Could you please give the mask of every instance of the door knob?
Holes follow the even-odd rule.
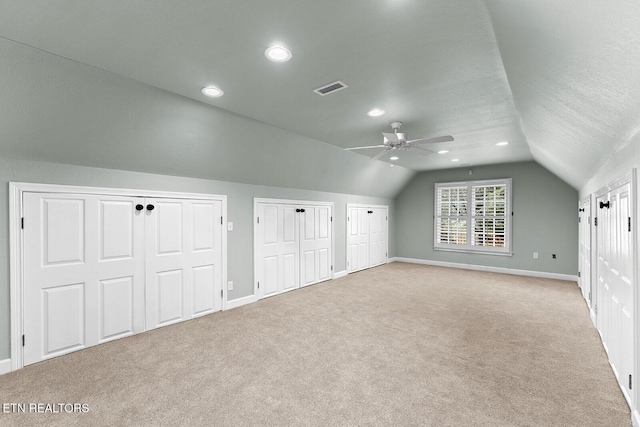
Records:
[[[136,208],[137,211],[140,211],[144,209],[144,206],[141,204],[137,204],[135,208]]]
[[[146,207],[147,210],[152,211],[154,209],[154,205],[150,204],[149,203]]]

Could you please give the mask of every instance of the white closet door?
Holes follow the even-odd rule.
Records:
[[[381,208],[377,207],[369,210],[370,244],[370,267],[385,264],[387,260],[387,208]]]
[[[210,313],[221,309],[222,273],[220,239],[222,231],[221,201],[206,201],[179,199],[149,199],[145,199],[146,232],[146,330],[190,319],[196,316]]]
[[[633,398],[629,385],[629,377],[633,372],[633,263],[634,259],[632,234],[629,228],[629,219],[631,215],[631,204],[630,183],[627,183],[596,199],[598,224],[597,229],[597,324],[612,367],[624,395],[631,406]]]
[[[347,223],[348,231],[348,247],[347,251],[348,255],[348,264],[347,268],[350,273],[370,267],[369,227],[369,216],[368,212],[370,209],[362,207],[350,207],[348,210],[348,219]]]
[[[285,291],[299,288],[299,243],[296,205],[258,203],[258,217],[260,222],[256,224],[258,238],[256,252],[257,265],[258,298],[276,295]]]
[[[24,227],[24,365],[30,364],[144,330],[144,291],[142,262],[144,230],[142,213],[134,209],[139,199],[129,197],[36,193],[24,193],[23,205]]]
[[[300,235],[300,285],[305,286],[320,282],[331,278],[331,207],[327,206],[299,206],[298,211]]]
[[[590,307],[592,307],[591,294],[592,294],[591,285],[591,215],[590,200],[587,200],[579,205],[579,216],[580,220],[579,229],[579,257],[580,287],[584,297],[588,302]]]

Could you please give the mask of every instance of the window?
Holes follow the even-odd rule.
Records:
[[[506,255],[512,255],[511,248],[511,179],[501,179],[499,180],[462,182],[450,183],[439,183],[435,184],[434,249],[443,250],[477,252]]]

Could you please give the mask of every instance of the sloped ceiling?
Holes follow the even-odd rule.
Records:
[[[0,142],[4,154],[54,161],[71,158],[90,165],[280,185],[301,172],[319,173],[318,182],[299,185],[333,192],[337,184],[324,186],[320,183],[354,179],[354,172],[347,176],[342,171],[356,169],[364,187],[387,181],[386,195],[399,190],[414,171],[442,169],[462,164],[481,165],[534,159],[578,189],[606,158],[640,129],[640,81],[635,74],[640,67],[640,6],[633,0],[590,1],[460,0],[370,0],[306,2],[292,0],[194,1],[69,2],[60,0],[21,2],[0,0],[0,33],[3,58],[14,62],[0,67],[2,79],[13,96],[0,98],[0,110],[12,113],[12,120],[4,119],[14,138]],[[451,133],[456,141],[428,146],[435,151],[446,148],[450,153],[420,156],[402,152],[392,173],[388,156],[369,162],[377,149],[346,153],[343,148],[378,144],[396,119],[411,139]],[[131,123],[121,131],[118,157],[109,154],[112,138],[102,137],[98,145],[87,132],[94,128],[105,130],[120,123],[113,116],[120,105],[124,116],[136,111],[147,120],[140,127],[157,127],[153,134],[143,132]],[[263,55],[265,48],[278,41],[293,51],[292,61],[272,64]],[[62,130],[75,124],[64,122],[64,117],[84,116],[86,108],[97,110],[96,117],[81,126],[83,137]],[[350,87],[323,98],[311,91],[337,79]],[[174,110],[190,124],[172,128],[171,140],[164,132]],[[212,84],[225,90],[223,98],[204,98],[199,89]],[[28,115],[34,131],[15,127],[18,114]],[[42,92],[48,109],[36,106],[38,85],[46,85]],[[185,110],[187,98],[208,108],[215,120],[193,105]],[[186,140],[192,151],[187,156],[171,143]],[[376,106],[387,111],[383,117],[371,118],[365,113]],[[223,156],[236,164],[223,172],[225,164],[216,163]],[[26,88],[25,75],[43,79]],[[101,91],[109,99],[123,92],[99,109]],[[67,97],[70,90],[98,98]],[[308,159],[302,171],[292,165],[299,159]],[[77,86],[65,76],[83,74]],[[145,93],[143,104],[131,85]],[[46,112],[52,112],[61,124],[56,126]],[[133,135],[138,135],[137,145],[125,142]],[[266,158],[270,161],[261,173],[260,160]],[[281,174],[281,179],[267,179],[269,173]],[[152,104],[162,111],[156,114],[147,107]],[[55,105],[56,95],[67,102]],[[16,100],[26,92],[31,98]],[[317,162],[334,164],[318,168]],[[24,67],[40,67],[38,73]],[[509,146],[494,145],[508,140]]]

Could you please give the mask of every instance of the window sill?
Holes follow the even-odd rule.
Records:
[[[447,248],[439,247],[433,247],[434,251],[453,252],[463,253],[478,254],[486,255],[505,256],[513,256],[513,252],[506,252],[490,251],[484,250],[466,249]]]

